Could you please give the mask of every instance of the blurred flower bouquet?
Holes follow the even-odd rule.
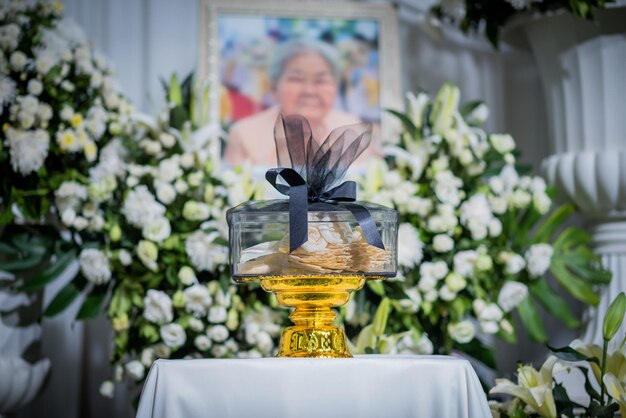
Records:
[[[218,167],[211,157],[210,148],[220,141],[221,130],[218,125],[204,125],[199,115],[208,113],[200,104],[206,102],[207,92],[196,96],[189,77],[181,86],[174,75],[168,87],[168,99],[172,107],[154,121],[143,117],[135,123],[136,139],[125,144],[123,157],[117,154],[115,166],[118,187],[93,197],[84,186],[75,184],[73,214],[94,213],[103,218],[103,233],[92,235],[79,256],[80,274],[61,291],[53,303],[56,308],[63,309],[81,292],[87,293],[83,305],[84,317],[95,315],[104,305],[115,333],[115,346],[111,361],[115,364],[114,378],[120,382],[125,376],[140,384],[144,379],[146,371],[156,358],[241,357],[267,356],[272,354],[284,315],[269,308],[268,296],[257,288],[231,286],[231,276],[228,268],[228,231],[224,210],[263,192],[244,168],[228,170]],[[106,381],[101,388],[102,394],[111,395],[114,387],[113,381]],[[93,171],[110,164],[104,153]],[[69,187],[68,183],[62,183],[59,190]],[[75,229],[73,221],[66,224]]]
[[[512,395],[512,399],[505,403],[490,401],[493,417],[498,418],[514,418],[537,417],[548,418],[580,416],[584,417],[613,418],[619,409],[621,417],[626,416],[626,358],[623,350],[626,336],[616,351],[608,354],[608,344],[615,336],[624,318],[626,307],[626,298],[622,292],[610,306],[604,319],[603,334],[604,341],[602,347],[592,344],[584,344],[576,339],[570,346],[558,349],[552,349],[553,353],[537,372],[531,365],[519,365],[517,373],[517,384],[507,379],[496,379],[496,386],[491,389],[490,393]],[[575,366],[584,376],[584,388],[589,398],[588,405],[580,404],[571,400],[565,388],[554,379],[554,375],[566,371],[570,371]]]
[[[595,9],[605,8],[605,3],[612,3],[612,0],[571,0],[567,1],[559,0],[505,0],[491,1],[453,0],[442,0],[431,9],[431,13],[436,17],[442,20],[447,21],[459,26],[465,33],[471,30],[484,32],[494,47],[498,46],[500,31],[515,15],[525,12],[542,13],[563,9],[577,17],[588,19],[593,19]]]
[[[0,145],[0,233],[2,240],[0,247],[0,270],[31,277],[20,289],[37,290],[59,275],[77,257],[71,239],[61,237],[60,216],[77,231],[98,232],[104,227],[104,219],[94,211],[86,211],[84,216],[77,216],[73,209],[75,202],[102,199],[116,187],[116,167],[101,165],[99,169],[93,168],[98,158],[105,160],[109,154],[120,149],[121,138],[129,133],[130,106],[116,90],[111,70],[103,58],[92,50],[81,30],[72,21],[61,18],[61,3],[11,1],[0,5],[0,123],[2,130]],[[79,185],[89,183],[89,187]]]
[[[490,366],[495,367],[490,351],[477,335],[496,335],[509,342],[516,342],[512,312],[517,311],[522,323],[533,339],[545,342],[547,338],[536,303],[570,327],[580,325],[564,300],[549,285],[545,275],[549,270],[563,288],[580,301],[591,304],[599,302],[592,285],[610,281],[610,274],[601,269],[598,258],[589,250],[589,235],[577,226],[558,231],[574,208],[568,205],[558,208],[548,216],[551,206],[550,192],[541,178],[521,174],[515,163],[515,142],[509,134],[486,134],[479,126],[489,112],[483,104],[475,103],[459,108],[459,89],[446,83],[434,99],[425,94],[408,94],[408,113],[393,112],[405,125],[400,143],[386,148],[387,160],[373,162],[363,180],[361,198],[397,208],[402,216],[399,234],[399,265],[402,272],[395,281],[373,282],[350,303],[344,314],[345,321],[354,331],[373,320],[356,339],[357,351],[372,349],[382,352],[448,353],[455,349],[475,357]]]

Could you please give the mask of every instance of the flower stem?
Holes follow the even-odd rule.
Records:
[[[603,350],[601,368],[600,384],[601,388],[601,405],[604,406],[605,404],[605,387],[603,379],[606,369],[606,360],[608,348],[608,340],[604,340],[603,345]]]

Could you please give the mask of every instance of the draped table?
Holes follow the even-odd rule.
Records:
[[[142,392],[137,418],[208,417],[290,417],[307,418],[354,417],[487,418],[491,416],[486,397],[471,365],[465,360],[447,356],[400,356],[364,355],[349,359],[303,359],[283,358],[237,359],[158,360],[152,366]]]

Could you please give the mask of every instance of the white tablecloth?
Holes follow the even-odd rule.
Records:
[[[249,359],[159,360],[153,364],[143,390],[137,414],[137,418],[252,417],[281,417],[308,418],[355,417],[486,418],[491,417],[486,398],[476,375],[468,361],[446,356],[396,356],[366,355],[348,359],[299,359],[277,358]]]

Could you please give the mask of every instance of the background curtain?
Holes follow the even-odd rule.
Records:
[[[498,52],[483,40],[465,37],[455,29],[444,28],[440,37],[433,37],[419,26],[421,19],[420,11],[426,10],[431,2],[419,0],[404,0],[396,4],[400,20],[401,61],[403,90],[421,88],[435,93],[442,82],[451,81],[462,89],[462,101],[483,99],[489,107],[491,115],[487,127],[490,131],[512,133],[522,152],[522,162],[534,163],[536,173],[541,160],[548,155],[546,116],[540,79],[530,54],[505,48]],[[198,0],[107,0],[63,0],[66,15],[74,19],[84,28],[96,47],[108,57],[116,69],[122,90],[131,100],[137,111],[153,114],[164,108],[164,101],[159,78],[167,78],[174,72],[185,75],[196,68],[198,52]],[[99,384],[109,376],[108,356],[112,342],[112,333],[106,322],[100,319],[82,323],[73,322],[77,305],[57,318],[45,319],[43,326],[43,350],[52,362],[52,371],[44,392],[29,406],[16,415],[20,418],[39,416],[73,418],[126,417],[135,416],[130,403],[134,393],[119,387],[113,400],[102,398],[98,393]],[[543,346],[530,342],[522,333],[517,346],[498,343],[498,363],[504,373],[512,373],[518,360],[541,362],[546,352]],[[565,344],[578,335],[576,331],[566,330],[551,318],[546,318],[546,325],[553,345]],[[69,276],[46,289],[45,297],[48,302],[67,280]]]

